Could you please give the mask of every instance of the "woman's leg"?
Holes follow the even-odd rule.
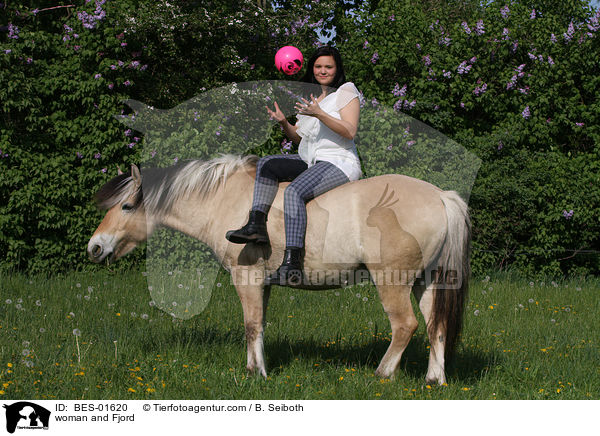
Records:
[[[342,184],[349,182],[348,178],[343,171],[330,162],[319,161],[293,180],[293,182],[286,188],[284,196],[284,202],[286,241],[286,247],[304,247],[304,239],[305,235],[307,218],[306,213],[306,202]]]
[[[308,168],[307,164],[302,160],[298,154],[291,154],[289,155],[277,155],[267,156],[260,159],[257,164],[252,209],[254,211],[259,211],[267,215],[278,190],[278,182],[291,181]]]

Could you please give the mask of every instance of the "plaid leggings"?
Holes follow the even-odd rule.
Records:
[[[284,193],[284,215],[286,238],[286,247],[304,247],[304,239],[307,220],[306,203],[317,196],[349,181],[344,172],[333,164],[325,161],[317,161],[310,169],[297,153],[289,155],[274,155],[261,158],[257,164],[252,210],[268,213],[278,190],[278,182],[291,181]]]

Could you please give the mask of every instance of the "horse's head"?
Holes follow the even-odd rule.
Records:
[[[110,263],[125,255],[135,248],[138,244],[146,240],[152,226],[146,215],[143,203],[141,174],[137,166],[131,165],[131,174],[125,174],[119,170],[119,175],[105,184],[96,195],[96,200],[99,208],[109,210],[89,241],[87,250],[91,260],[97,263],[106,260]]]

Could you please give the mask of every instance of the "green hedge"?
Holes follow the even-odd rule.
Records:
[[[163,109],[173,108],[201,93],[235,82],[286,79],[273,68],[273,54],[281,45],[296,45],[307,57],[313,51],[319,19],[336,21],[335,43],[343,55],[348,76],[365,95],[358,142],[367,176],[394,168],[469,196],[474,226],[473,269],[477,274],[493,268],[516,268],[528,274],[599,274],[600,264],[598,253],[600,228],[599,173],[600,135],[598,14],[584,1],[534,1],[468,2],[393,0],[357,2],[354,14],[332,16],[333,0],[314,3],[282,2],[283,7],[261,9],[256,1],[230,2],[195,2],[134,0],[97,2],[73,1],[74,6],[55,6],[55,2],[31,0],[5,6],[0,37],[0,258],[4,269],[53,272],[96,268],[87,261],[86,243],[102,217],[91,200],[96,190],[116,172],[116,166],[137,163],[167,165],[173,161],[168,140],[188,145],[188,156],[203,155],[208,131],[219,130],[222,123],[215,118],[187,126],[153,147],[157,140],[122,125],[115,115],[132,113],[124,100],[133,99]],[[283,136],[276,127],[267,142],[248,150],[258,154],[280,152]],[[143,263],[145,252],[141,249],[118,264],[120,269]],[[440,132],[421,137],[415,129],[404,135],[406,124],[420,126],[420,122]],[[471,189],[473,171],[478,167],[477,177]]]

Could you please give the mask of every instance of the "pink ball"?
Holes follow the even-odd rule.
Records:
[[[296,73],[301,69],[303,62],[303,56],[300,50],[293,46],[284,46],[278,50],[275,56],[275,65],[279,71],[283,72],[287,75],[292,75]]]

